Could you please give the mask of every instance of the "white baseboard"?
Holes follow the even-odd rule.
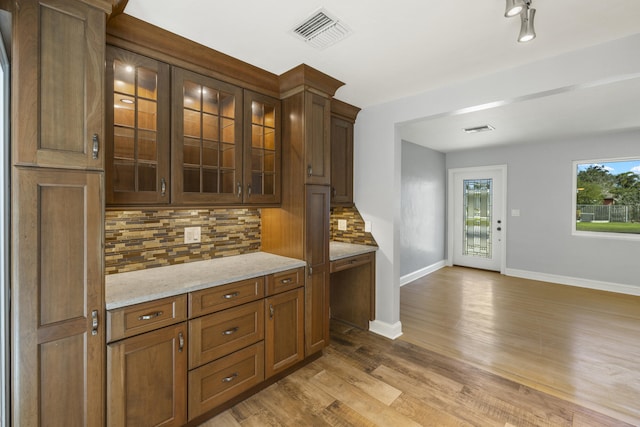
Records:
[[[565,276],[555,275],[530,271],[506,268],[505,275],[510,276],[553,283],[590,289],[605,291],[631,295],[640,296],[640,287],[622,284]]]
[[[393,340],[399,338],[402,334],[402,326],[400,321],[396,322],[395,324],[391,324],[377,320],[369,321],[369,331]]]
[[[443,260],[436,263],[416,271],[400,277],[400,285],[401,287],[413,281],[423,277],[442,268],[446,266],[446,262],[447,261]]]

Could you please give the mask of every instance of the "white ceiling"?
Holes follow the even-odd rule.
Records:
[[[190,0],[129,0],[126,13],[279,75],[303,62],[344,82],[336,94],[337,98],[363,108],[461,82],[552,56],[640,33],[640,0],[533,0],[532,5],[537,11],[535,25],[538,38],[524,45],[516,42],[520,25],[519,18],[503,18],[505,0],[398,0],[394,2],[363,0],[238,0],[234,1]],[[429,134],[427,146],[444,151],[465,148],[463,141],[456,142],[461,127],[491,124],[501,131],[476,134],[472,145],[520,142],[550,135],[564,134],[568,128],[592,132],[611,130],[614,121],[628,127],[640,127],[640,113],[636,119],[628,114],[630,107],[638,112],[639,84],[634,84],[631,97],[623,82],[611,86],[593,87],[505,105],[498,108],[467,114],[446,114],[405,125],[407,134]],[[353,33],[342,41],[323,50],[317,50],[291,35],[290,30],[322,7],[350,27]],[[581,109],[567,108],[577,102]],[[530,126],[525,134],[523,126]]]

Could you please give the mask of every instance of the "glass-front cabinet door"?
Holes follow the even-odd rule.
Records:
[[[169,65],[116,48],[108,47],[107,52],[106,72],[107,126],[106,201],[110,205],[133,204],[164,204],[170,202],[169,191],[169,145],[170,141],[169,120],[170,108]]]
[[[280,165],[281,160],[280,125],[280,100],[250,91],[245,91],[244,98],[244,120],[245,124],[244,137],[244,203],[280,203],[281,182]]]
[[[172,121],[173,129],[172,152],[172,200],[177,203],[214,203],[235,204],[242,203],[244,191],[242,169],[242,89],[192,72],[175,67],[173,71],[173,104]]]

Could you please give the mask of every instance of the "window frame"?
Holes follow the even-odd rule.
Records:
[[[577,213],[577,197],[576,193],[577,189],[578,165],[585,164],[599,164],[615,162],[634,161],[640,162],[640,155],[636,156],[622,157],[572,160],[572,184],[571,189],[572,193],[571,228],[571,235],[577,237],[598,238],[610,240],[615,240],[640,241],[640,234],[636,233],[620,233],[593,231],[585,231],[577,230],[576,211]]]

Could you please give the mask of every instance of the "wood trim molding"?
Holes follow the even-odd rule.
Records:
[[[108,19],[109,20],[110,20],[123,13],[128,3],[128,0],[113,0],[111,14],[109,14]]]
[[[112,7],[112,1],[116,1],[114,0],[80,0],[81,2],[93,7],[103,10],[105,13],[109,13],[111,11]]]
[[[355,122],[356,118],[358,114],[362,109],[337,99],[331,99],[331,111],[332,115],[336,115],[348,121]]]
[[[174,65],[189,69],[208,76],[222,80],[229,83],[275,97],[279,97],[280,93],[278,76],[269,72],[175,34],[126,14],[122,13],[107,21],[107,44],[116,46]]]
[[[279,77],[281,98],[285,94],[294,92],[301,87],[305,89],[314,89],[329,97],[333,97],[338,88],[344,85],[344,83],[313,68],[305,64],[302,64],[286,72]]]

